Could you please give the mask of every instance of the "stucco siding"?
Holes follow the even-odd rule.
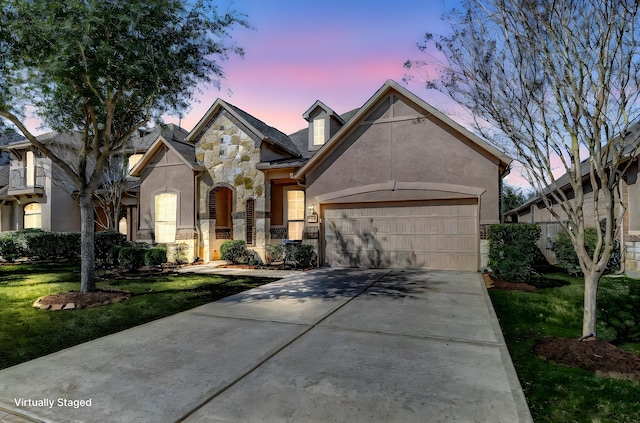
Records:
[[[144,171],[141,178],[139,221],[139,239],[144,240],[150,240],[149,235],[154,231],[155,219],[155,195],[162,193],[171,192],[178,194],[177,230],[176,238],[178,242],[182,239],[193,239],[193,232],[195,227],[193,207],[194,203],[193,173],[183,161],[172,151],[165,148],[154,157]]]
[[[482,191],[480,218],[481,223],[499,223],[498,194],[499,170],[497,164],[472,146],[472,142],[457,134],[428,117],[418,117],[421,112],[398,98],[387,97],[331,152],[326,159],[307,175],[307,201],[318,201],[317,197],[349,187],[354,187],[387,182],[431,182],[449,186],[474,187]],[[380,197],[380,193],[363,194],[358,197],[358,201],[377,201],[385,199],[414,199],[421,196],[415,192],[411,194],[387,194],[388,198]],[[454,192],[442,191],[441,198],[460,197]],[[432,192],[424,195],[429,199],[437,195]]]

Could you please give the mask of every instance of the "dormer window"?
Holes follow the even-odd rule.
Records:
[[[321,118],[313,120],[313,146],[320,146],[324,144],[326,140],[325,135],[325,119]]]
[[[344,120],[331,109],[318,100],[303,114],[303,118],[309,123],[308,132],[308,147],[310,152],[318,150],[345,124]]]

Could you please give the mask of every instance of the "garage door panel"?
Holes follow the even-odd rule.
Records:
[[[381,205],[377,206],[365,205],[323,209],[325,228],[325,261],[333,266],[380,267],[404,267],[463,270],[477,270],[478,256],[478,241],[477,204],[447,204],[427,205],[423,203],[419,205],[404,204],[400,206]]]

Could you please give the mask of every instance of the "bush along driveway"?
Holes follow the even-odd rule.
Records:
[[[79,274],[74,264],[51,264],[43,265],[21,264],[0,266],[0,368],[4,368],[97,338],[208,303],[266,283],[273,282],[273,278],[260,278],[245,276],[186,274],[143,277],[139,279],[115,279],[98,282],[98,289],[130,291],[133,295],[125,301],[100,307],[55,311],[35,309],[32,304],[40,297],[79,289]]]

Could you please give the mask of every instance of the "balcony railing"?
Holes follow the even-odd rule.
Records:
[[[37,166],[32,169],[28,169],[24,168],[11,170],[10,175],[9,188],[9,192],[14,191],[28,191],[33,190],[34,192],[38,189],[43,189],[45,184],[46,177],[44,168]]]

